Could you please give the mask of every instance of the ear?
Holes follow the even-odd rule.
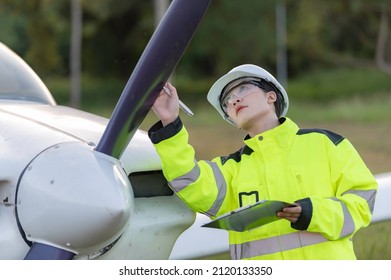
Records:
[[[268,99],[267,99],[269,103],[273,103],[276,102],[277,98],[277,94],[273,91],[269,91],[271,92],[268,92]]]

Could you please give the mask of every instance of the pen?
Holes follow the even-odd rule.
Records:
[[[195,114],[180,100],[179,101],[179,106],[187,115],[192,116]],[[164,85],[163,89],[165,93],[169,96],[171,96],[171,94],[170,90],[166,87]]]

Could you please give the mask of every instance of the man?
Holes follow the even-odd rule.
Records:
[[[233,259],[356,259],[351,238],[359,229],[368,225],[371,220],[377,188],[377,184],[373,176],[349,141],[338,134],[323,129],[301,129],[290,119],[285,117],[289,104],[287,92],[272,75],[262,68],[251,64],[237,66],[214,83],[208,94],[208,100],[227,121],[248,133],[244,140],[245,147],[227,156],[216,158],[211,161],[195,161],[194,150],[188,143],[188,134],[179,117],[178,96],[175,88],[168,83],[171,96],[161,93],[153,105],[153,110],[161,120],[149,130],[149,135],[162,160],[163,171],[172,189],[193,210],[207,215],[213,218],[243,206],[252,204],[261,200],[278,200],[295,203],[295,207],[287,207],[277,214],[281,219],[252,230],[243,232],[229,231],[230,252]]]

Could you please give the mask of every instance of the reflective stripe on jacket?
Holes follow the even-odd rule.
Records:
[[[288,118],[280,118],[280,126],[253,137],[244,139],[245,146],[237,152],[225,157],[219,157],[209,161],[196,161],[194,149],[188,143],[188,133],[179,118],[175,122],[163,128],[159,122],[150,129],[149,135],[161,158],[164,174],[171,187],[186,203],[193,210],[207,215],[213,218],[243,206],[252,204],[261,200],[277,200],[300,203],[303,210],[298,222],[293,224],[283,219],[246,232],[228,231],[232,259],[355,259],[351,238],[355,232],[370,223],[377,189],[377,183],[357,152],[348,140],[330,131],[317,129],[299,129],[297,125]]]

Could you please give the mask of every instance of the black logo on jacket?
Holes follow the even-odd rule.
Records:
[[[258,191],[252,191],[250,192],[241,192],[238,194],[239,198],[239,205],[240,207],[248,205],[251,205],[259,201],[259,195]]]

